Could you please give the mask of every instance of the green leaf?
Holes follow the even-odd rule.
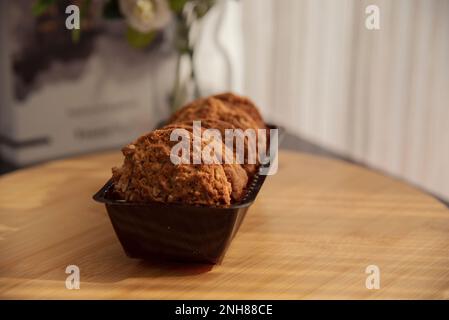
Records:
[[[56,3],[56,0],[37,0],[32,7],[32,12],[35,16],[39,16],[41,15],[50,7]]]
[[[189,1],[187,0],[169,0],[169,5],[171,9],[172,10],[176,13],[182,12],[183,9],[185,4]]]
[[[107,1],[103,8],[103,17],[106,19],[118,19],[123,18],[123,16],[120,10],[118,0],[111,0]]]
[[[156,33],[155,31],[151,31],[147,33],[143,33],[136,30],[130,27],[129,26],[126,33],[126,37],[128,41],[133,47],[138,48],[142,48],[146,47],[154,40]]]

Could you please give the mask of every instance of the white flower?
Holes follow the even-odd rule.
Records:
[[[168,4],[166,0],[119,0],[120,9],[122,13],[131,27],[140,32],[145,33],[155,29],[160,29],[166,26],[169,22],[171,18],[171,12]]]

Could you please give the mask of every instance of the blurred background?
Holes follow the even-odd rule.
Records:
[[[230,90],[249,96],[257,103],[267,121],[285,126],[289,133],[320,148],[402,179],[428,191],[447,201],[449,195],[449,0],[217,0],[34,1],[30,0],[9,1],[0,0],[0,148],[3,172],[51,159],[118,148],[156,125],[183,103],[195,97]],[[79,31],[66,30],[66,9],[72,3],[81,8],[81,27]],[[374,29],[366,26],[376,18],[373,6],[378,9],[378,25]]]

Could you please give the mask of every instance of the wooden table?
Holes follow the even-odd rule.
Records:
[[[276,299],[345,298],[449,298],[449,210],[434,198],[404,183],[361,167],[336,160],[290,152],[280,152],[279,173],[268,178],[220,266],[169,264],[153,264],[126,257],[115,235],[103,206],[90,198],[110,176],[110,167],[121,162],[120,153],[109,153],[52,162],[0,177],[0,298],[108,298],[207,299],[272,298]],[[68,290],[65,286],[65,267],[76,264],[81,270],[81,290]],[[380,289],[367,289],[365,283],[368,276],[365,272],[367,265],[377,265],[380,271]]]

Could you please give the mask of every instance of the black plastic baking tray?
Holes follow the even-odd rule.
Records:
[[[249,182],[246,194],[240,202],[228,206],[212,207],[177,204],[168,204],[155,202],[141,203],[131,203],[114,197],[112,180],[108,181],[92,198],[97,201],[105,204],[111,223],[124,250],[129,257],[150,260],[167,260],[183,262],[211,263],[213,264],[221,262],[228,247],[244,219],[249,208],[255,200],[267,176],[256,173]],[[269,128],[277,128],[279,144],[283,134],[284,130],[270,124]]]

